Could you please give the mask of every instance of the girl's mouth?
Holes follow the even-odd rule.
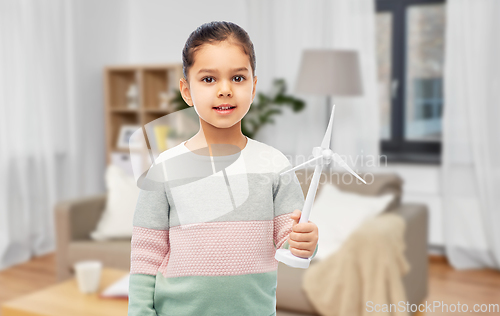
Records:
[[[234,106],[222,106],[220,107],[213,107],[213,108],[217,113],[222,114],[229,114],[233,112],[236,107]]]

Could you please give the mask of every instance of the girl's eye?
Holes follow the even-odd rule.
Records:
[[[242,79],[236,82],[241,82],[246,78],[243,76],[236,76],[233,78],[240,78]]]
[[[212,79],[213,81],[213,78],[211,77],[206,77],[202,79],[202,81],[208,83],[212,83],[210,82],[205,81],[205,79]]]

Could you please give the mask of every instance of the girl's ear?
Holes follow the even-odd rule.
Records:
[[[255,76],[254,79],[253,85],[252,98],[252,102],[255,96],[256,90],[257,79],[257,76]]]
[[[179,84],[179,89],[184,100],[189,106],[193,106],[193,104],[192,99],[190,94],[189,85],[185,79],[186,78],[181,78]]]

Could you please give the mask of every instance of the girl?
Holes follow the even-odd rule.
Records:
[[[167,180],[162,191],[140,191],[134,216],[131,250],[131,265],[129,289],[129,315],[139,316],[154,315],[250,315],[276,315],[277,262],[274,257],[277,248],[289,248],[294,255],[307,258],[317,253],[318,229],[313,222],[298,224],[304,199],[300,184],[294,173],[289,182],[278,174],[292,167],[287,158],[277,149],[247,137],[241,133],[241,121],[248,111],[254,98],[257,80],[254,48],[247,33],[239,26],[230,22],[211,22],[199,26],[189,37],[182,52],[184,77],[180,81],[180,91],[186,103],[194,108],[200,119],[200,130],[191,139],[165,151],[158,158],[159,164],[181,154],[199,164],[206,162],[213,166],[214,160],[232,158],[231,162],[222,172],[196,177],[174,185]],[[214,155],[214,148],[222,144],[238,148],[238,154],[224,156]],[[203,148],[208,148],[209,155],[196,154]]]

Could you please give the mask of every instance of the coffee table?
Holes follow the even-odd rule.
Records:
[[[129,271],[120,270],[107,268],[103,268],[100,286],[98,292],[93,294],[82,294],[78,289],[77,283],[75,277],[69,280],[22,297],[4,303],[1,310],[3,316],[66,316],[70,315],[75,316],[99,316],[122,315],[126,316],[128,312],[128,299],[107,299],[99,298],[99,293],[110,285],[126,275]]]

